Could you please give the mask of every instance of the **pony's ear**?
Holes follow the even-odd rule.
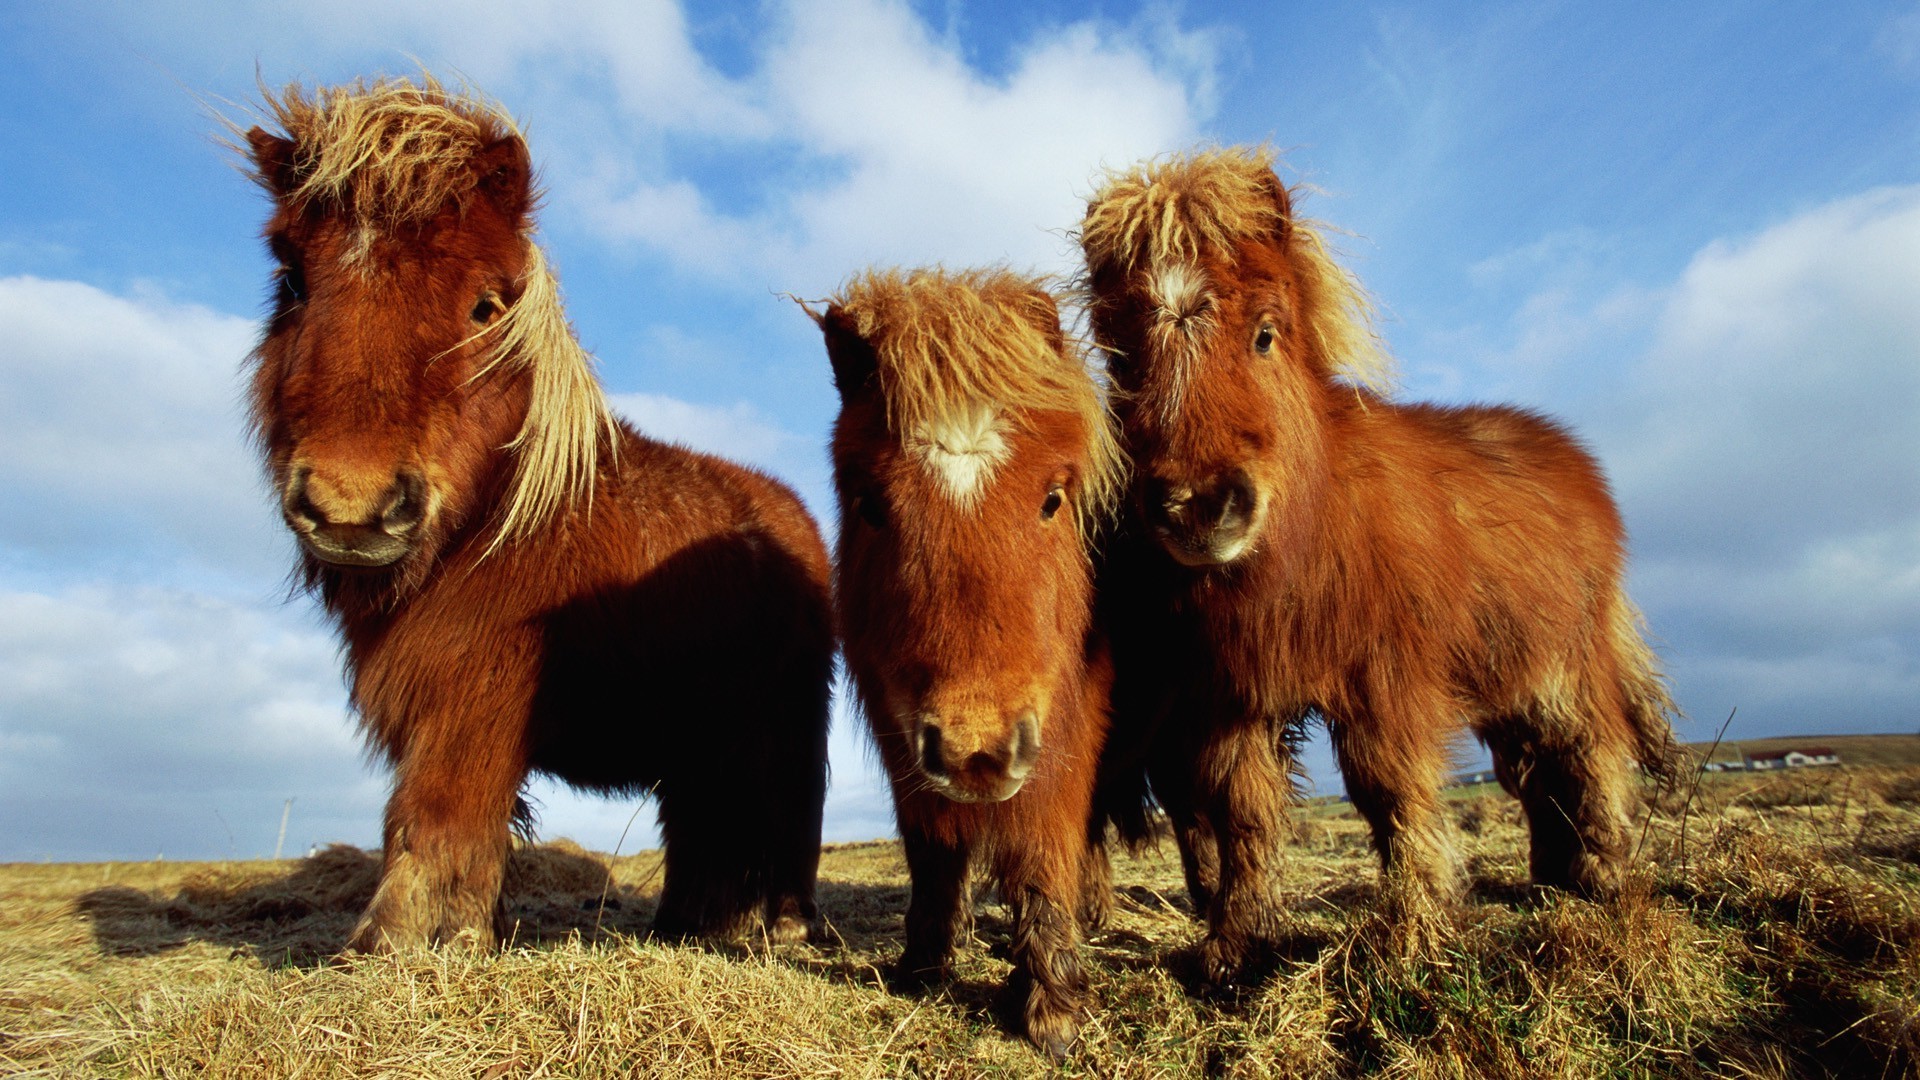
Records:
[[[291,140],[273,135],[255,125],[246,134],[250,157],[259,180],[277,197],[287,194],[295,187],[294,166],[295,143]]]
[[[836,388],[844,402],[867,389],[877,370],[878,360],[872,345],[859,332],[852,317],[838,304],[828,306],[825,316],[814,316],[823,332]]]
[[[1065,336],[1060,324],[1058,306],[1053,296],[1042,290],[1034,289],[1031,294],[1031,303],[1022,309],[1031,323],[1040,333],[1054,351],[1065,352]]]
[[[493,142],[474,156],[472,167],[477,177],[480,192],[508,217],[518,219],[530,211],[532,200],[532,172],[530,155],[524,141],[518,135],[507,135]]]
[[[1277,224],[1276,231],[1284,238],[1291,224],[1292,216],[1290,193],[1284,183],[1270,168],[1263,173],[1261,182],[1277,214]]]

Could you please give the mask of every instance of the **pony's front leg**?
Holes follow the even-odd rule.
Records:
[[[1019,1003],[1023,1033],[1042,1052],[1055,1059],[1064,1057],[1077,1037],[1085,1003],[1088,982],[1079,953],[1079,929],[1074,900],[1084,882],[1081,860],[1055,844],[1037,842],[1025,845],[1002,871],[1002,887],[1013,914],[1012,955],[1014,974],[1008,989],[1013,1000]]]
[[[509,821],[527,768],[517,746],[484,745],[485,739],[464,741],[456,737],[423,741],[410,748],[397,767],[394,791],[386,808],[382,874],[374,896],[346,946],[351,952],[384,952],[417,948],[459,940],[490,948],[496,940],[494,920],[509,847]]]
[[[1202,978],[1215,985],[1231,981],[1244,969],[1254,942],[1275,937],[1280,907],[1275,881],[1277,862],[1286,832],[1286,815],[1294,797],[1290,772],[1266,724],[1249,719],[1220,725],[1195,764],[1212,829],[1211,845],[1218,853],[1218,887],[1208,911],[1208,933],[1201,946]],[[1192,846],[1198,855],[1207,849],[1197,839]]]
[[[937,838],[922,830],[902,827],[902,837],[910,878],[910,898],[906,921],[906,944],[892,980],[897,986],[910,989],[948,978],[969,859],[967,846]]]
[[[1330,734],[1349,797],[1371,827],[1374,846],[1382,864],[1385,908],[1396,922],[1438,915],[1453,904],[1462,890],[1461,871],[1440,797],[1447,765],[1443,708],[1407,708],[1377,694],[1372,709],[1329,718]]]
[[[1196,805],[1195,781],[1200,748],[1181,741],[1157,747],[1149,772],[1155,796],[1166,812],[1173,830],[1185,880],[1195,916],[1205,919],[1220,884],[1220,858],[1212,827],[1201,817]]]

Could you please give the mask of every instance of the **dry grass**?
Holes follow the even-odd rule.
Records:
[[[1707,776],[1682,825],[1679,805],[1660,806],[1645,824],[1642,872],[1625,898],[1600,906],[1527,887],[1520,816],[1504,795],[1468,790],[1453,803],[1475,886],[1447,935],[1424,943],[1384,927],[1373,913],[1376,875],[1362,825],[1339,803],[1306,808],[1287,870],[1288,927],[1250,983],[1230,994],[1202,995],[1189,979],[1198,926],[1189,916],[1172,852],[1118,861],[1114,920],[1091,943],[1098,1004],[1065,1074],[1098,1076],[1741,1077],[1920,1076],[1920,886],[1920,769],[1824,769],[1819,798],[1765,794],[1779,777]],[[29,1075],[770,1076],[1021,1076],[1055,1071],[1004,1030],[995,995],[1008,970],[1006,912],[984,897],[953,984],[919,996],[888,993],[883,974],[898,945],[908,887],[896,845],[832,846],[823,863],[822,906],[833,923],[825,945],[692,949],[643,939],[659,886],[656,853],[609,860],[560,843],[518,853],[510,877],[516,944],[498,954],[438,953],[329,966],[372,886],[376,860],[350,847],[287,863],[0,866],[0,1073]]]

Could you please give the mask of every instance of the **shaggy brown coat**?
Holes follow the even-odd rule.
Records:
[[[1089,540],[1119,481],[1119,459],[1110,420],[1080,351],[1067,346],[1053,300],[1038,282],[1001,272],[870,273],[853,279],[820,317],[842,405],[832,439],[841,510],[836,595],[847,665],[890,780],[913,887],[898,978],[910,984],[946,975],[970,862],[982,862],[1014,912],[1013,985],[1024,1034],[1048,1053],[1062,1054],[1076,1037],[1086,980],[1077,953],[1081,920],[1103,915],[1109,884],[1092,808],[1096,766],[1105,736],[1110,672],[1102,645],[1090,637],[1092,592]]]
[[[282,135],[255,127],[244,136],[258,179],[274,200],[265,236],[280,265],[271,315],[253,361],[252,416],[273,487],[301,547],[301,574],[339,626],[353,701],[372,747],[394,767],[379,888],[348,947],[376,951],[469,937],[491,942],[510,827],[527,774],[538,770],[593,792],[657,795],[667,864],[656,930],[727,935],[759,922],[778,938],[802,937],[814,918],[832,649],[828,558],[817,529],[792,491],[762,473],[645,438],[614,418],[561,309],[555,282],[531,236],[534,193],[526,143],[500,108],[427,79],[270,94],[266,104]]]
[[[1176,823],[1195,900],[1208,912],[1207,973],[1227,979],[1272,925],[1271,872],[1292,787],[1290,744],[1309,714],[1326,719],[1350,797],[1369,822],[1396,910],[1452,898],[1460,880],[1438,794],[1449,767],[1449,741],[1469,729],[1491,748],[1502,783],[1526,804],[1536,880],[1601,895],[1617,887],[1627,849],[1631,766],[1664,775],[1671,768],[1670,702],[1623,589],[1624,529],[1597,464],[1559,425],[1523,409],[1396,404],[1375,391],[1387,373],[1359,287],[1331,259],[1317,230],[1296,216],[1267,152],[1232,148],[1158,162],[1107,179],[1081,224],[1092,323],[1117,385],[1124,444],[1137,469],[1125,527],[1114,543],[1100,584],[1117,667],[1116,726],[1150,732],[1152,789]]]

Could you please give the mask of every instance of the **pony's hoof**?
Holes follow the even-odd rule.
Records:
[[[949,964],[944,961],[925,961],[915,958],[903,957],[890,970],[887,981],[889,989],[895,992],[916,992],[932,985],[946,981],[950,973]]]
[[[1244,945],[1217,935],[1209,935],[1202,943],[1199,952],[1200,978],[1206,986],[1217,989],[1235,982],[1240,976],[1246,964],[1246,949]]]
[[[1077,1039],[1079,1026],[1076,1009],[1068,1008],[1030,1008],[1026,1024],[1026,1038],[1042,1055],[1054,1062],[1063,1061],[1068,1057]]]
[[[768,941],[776,945],[788,945],[805,944],[813,939],[813,930],[809,921],[795,915],[782,915],[766,928],[766,936]]]

